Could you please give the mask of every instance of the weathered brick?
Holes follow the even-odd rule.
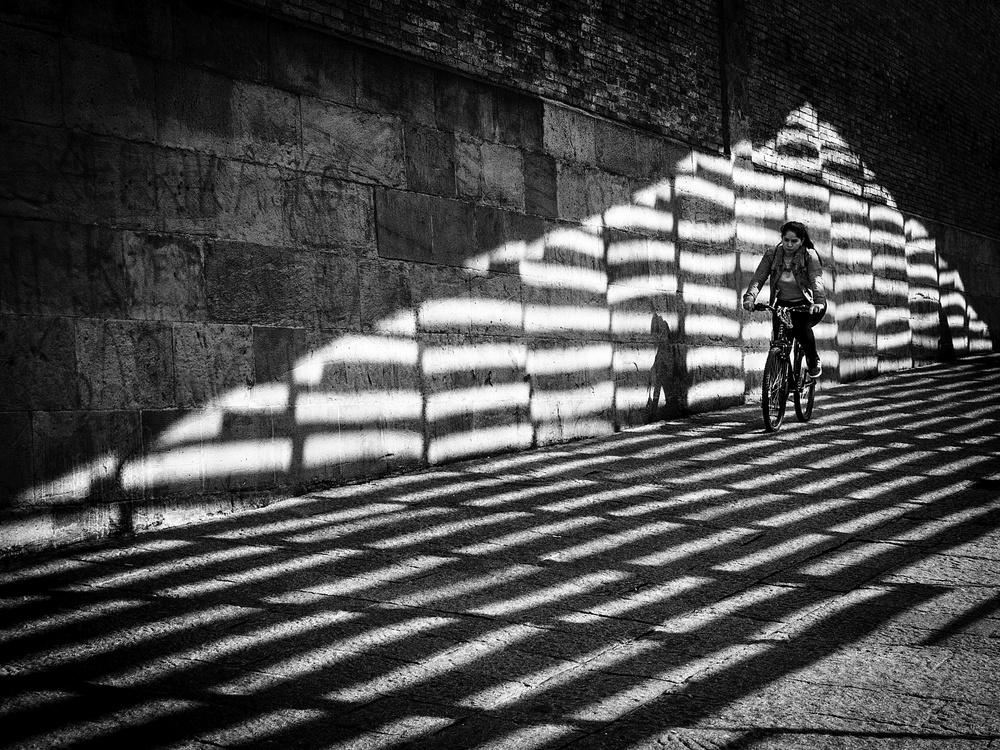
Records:
[[[113,135],[134,140],[154,141],[156,134],[154,71],[152,62],[147,58],[125,52],[119,52],[81,42],[67,40],[62,43],[62,61],[65,119],[67,125],[90,132]]]
[[[62,119],[59,73],[59,45],[49,36],[0,24],[0,109],[5,117],[48,125],[59,125]]]
[[[302,103],[303,155],[305,170],[393,187],[403,187],[406,175],[403,151],[402,123],[398,117],[372,113],[303,96]]]
[[[152,322],[108,321],[82,319],[76,322],[76,348],[80,371],[80,405],[85,408],[100,409],[162,408],[173,405],[175,387],[172,339],[170,325]]]
[[[254,365],[252,329],[245,325],[221,325],[195,323],[173,325],[173,344],[176,379],[176,404],[181,407],[192,407],[202,405],[233,390],[245,390],[254,384]]]
[[[76,408],[80,403],[77,387],[78,343],[75,334],[74,322],[70,318],[13,315],[1,314],[0,320],[0,410],[69,409]],[[81,370],[87,366],[87,359],[81,359]]]

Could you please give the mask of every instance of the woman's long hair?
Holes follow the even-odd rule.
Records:
[[[782,238],[787,231],[793,232],[802,242],[802,247],[806,249],[816,249],[809,236],[807,228],[803,223],[796,221],[789,221],[782,225],[779,231]]]

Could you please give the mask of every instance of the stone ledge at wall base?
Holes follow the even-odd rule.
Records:
[[[292,495],[292,493],[254,492],[250,493],[218,493],[195,495],[179,495],[149,500],[131,500],[84,504],[14,507],[0,511],[0,558],[41,552],[199,522],[215,516],[228,515],[263,507]]]

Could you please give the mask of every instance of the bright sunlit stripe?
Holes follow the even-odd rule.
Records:
[[[411,339],[388,336],[345,335],[328,345],[314,352],[293,369],[295,382],[317,384],[321,381],[324,370],[331,365],[338,362],[371,363],[389,363],[407,366],[416,366],[419,352],[418,344]]]
[[[756,567],[766,564],[773,563],[783,558],[790,557],[810,549],[817,548],[834,540],[832,536],[825,534],[805,534],[797,538],[781,541],[765,549],[725,562],[719,563],[713,566],[714,569],[734,573],[744,572]]]
[[[476,555],[493,553],[500,549],[516,547],[533,542],[542,542],[545,536],[559,536],[565,532],[604,523],[602,518],[594,516],[583,516],[555,522],[534,525],[521,531],[514,532],[473,544],[454,549],[454,553]]]
[[[516,382],[479,386],[471,388],[454,389],[428,395],[426,401],[426,419],[431,422],[440,420],[460,414],[475,413],[499,409],[507,409],[519,406],[528,406],[530,394],[530,384],[525,382]]]
[[[124,489],[133,490],[143,487],[161,486],[174,482],[199,481],[203,478],[242,474],[265,473],[280,471],[287,472],[291,466],[292,450],[292,438],[229,441],[221,444],[199,444],[195,446],[175,449],[162,453],[154,453],[138,460],[127,462],[121,469],[120,480]]]
[[[717,549],[727,549],[732,545],[736,545],[748,537],[756,536],[759,532],[751,529],[742,528],[736,528],[709,533],[702,537],[686,542],[670,545],[657,552],[629,560],[629,564],[643,566],[658,566],[672,564],[701,552]]]
[[[590,269],[553,263],[546,263],[525,260],[518,265],[522,283],[535,287],[582,290],[602,294],[607,290],[608,278],[606,272]]]
[[[220,408],[211,406],[187,415],[172,424],[162,433],[157,437],[154,443],[155,449],[189,442],[215,439],[221,434],[225,412]],[[286,404],[288,394],[285,388]]]
[[[530,517],[530,513],[518,511],[509,511],[476,518],[467,518],[392,537],[382,539],[368,543],[367,546],[376,549],[394,549],[412,545],[441,537],[505,523],[512,520]]]
[[[445,436],[432,437],[429,441],[427,452],[428,463],[435,464],[459,457],[506,450],[529,448],[533,441],[533,430],[530,424],[518,423],[508,425],[480,428],[469,431],[455,432]]]
[[[496,617],[501,617],[547,605],[551,605],[558,601],[587,593],[595,589],[630,578],[629,574],[619,571],[604,570],[574,577],[545,588],[537,589],[526,594],[469,609],[468,614]]]
[[[516,331],[522,327],[522,309],[519,302],[477,297],[473,297],[469,309],[468,323],[472,326],[491,326]],[[430,325],[431,321],[428,317],[427,321]]]
[[[532,395],[531,406],[531,416],[533,421],[549,421],[560,420],[565,421],[582,416],[602,413],[612,405],[614,396],[614,384],[611,380],[590,383],[589,388],[558,391],[537,391]]]
[[[606,260],[609,267],[638,262],[663,263],[669,264],[675,260],[676,250],[674,243],[668,240],[648,238],[629,240],[618,240],[609,246]]]
[[[524,368],[528,349],[524,343],[513,343],[499,344],[482,343],[473,345],[441,345],[425,348],[422,354],[421,365],[423,372],[427,374],[434,374],[494,368],[510,368],[515,369]]]
[[[305,392],[296,398],[294,410],[296,424],[372,424],[395,421],[420,419],[423,407],[423,400],[420,391],[396,390],[369,392],[331,392],[313,391]]]
[[[541,560],[560,562],[568,562],[610,551],[634,542],[682,528],[679,523],[667,521],[660,521],[619,532],[605,534],[596,539],[584,542],[541,556]]]
[[[658,210],[641,204],[635,205],[620,205],[609,208],[603,214],[605,225],[612,229],[660,232],[671,232],[674,225],[673,216],[670,212]]]
[[[335,433],[317,433],[307,435],[303,443],[302,452],[302,463],[306,466],[320,466],[340,463],[362,459],[405,458],[420,458],[423,453],[423,434],[415,430],[390,430],[373,427],[369,430],[346,430],[342,429]]]
[[[726,243],[735,236],[735,222],[726,220],[717,222],[695,221],[683,219],[678,222],[678,235],[679,239],[715,244]]]
[[[531,375],[547,374],[559,374],[597,370],[608,370],[611,366],[613,354],[612,344],[603,344],[572,346],[536,348],[529,349],[526,356],[526,369]]]
[[[714,338],[723,338],[738,339],[740,334],[740,322],[736,319],[722,317],[718,315],[688,314],[684,319],[684,334],[691,336],[708,336]]]
[[[527,333],[539,333],[556,332],[564,330],[596,332],[607,332],[610,326],[610,312],[606,309],[568,306],[528,304],[524,310],[524,328]]]
[[[678,289],[677,277],[672,274],[662,274],[658,275],[644,274],[640,276],[618,278],[607,288],[607,300],[609,305],[616,305],[628,300],[650,297],[661,297],[667,294],[675,294]]]
[[[649,312],[633,312],[625,310],[615,310],[611,312],[610,325],[611,332],[615,334],[650,333],[653,319],[653,314]],[[676,313],[666,313],[661,315],[671,329],[677,330],[678,318]]]
[[[335,690],[322,697],[328,700],[356,702],[365,702],[381,696],[409,690],[422,683],[444,674],[465,668],[512,644],[533,636],[534,632],[519,625],[512,625],[494,630],[490,642],[472,641],[444,649],[424,659],[418,664],[406,664],[372,679]]]
[[[413,511],[407,504],[390,506],[390,510],[360,518],[346,519],[338,523],[327,523],[318,528],[288,536],[288,541],[298,544],[310,544],[334,540],[341,541],[345,536],[382,527],[403,524],[410,524],[439,516],[446,515],[450,512],[447,508],[432,507]]]

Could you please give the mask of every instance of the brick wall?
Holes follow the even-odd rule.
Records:
[[[519,46],[498,48],[484,61],[469,40],[485,29],[502,36],[512,19],[445,14],[435,20],[414,5],[353,18],[321,4],[308,27],[291,20],[295,7],[145,2],[124,4],[96,0],[68,5],[8,4],[0,15],[3,60],[0,117],[0,431],[0,548],[11,550],[137,530],[265,503],[285,493],[425,464],[597,435],[679,413],[741,404],[758,392],[767,327],[738,310],[739,292],[786,218],[807,218],[827,267],[831,313],[818,330],[829,378],[845,380],[994,348],[1000,326],[1000,252],[987,218],[965,224],[881,176],[879,162],[825,96],[801,97],[753,82],[781,66],[727,26],[724,78],[715,7],[686,6],[661,17],[637,12],[553,27],[559,15],[584,18],[567,5],[542,14]],[[953,205],[973,206],[996,188],[988,176],[960,190]],[[388,50],[394,21],[425,32]],[[655,90],[632,63],[666,66]],[[724,23],[760,9],[725,0]],[[754,112],[747,103],[764,90],[775,97]],[[647,40],[651,28],[689,49]]]

